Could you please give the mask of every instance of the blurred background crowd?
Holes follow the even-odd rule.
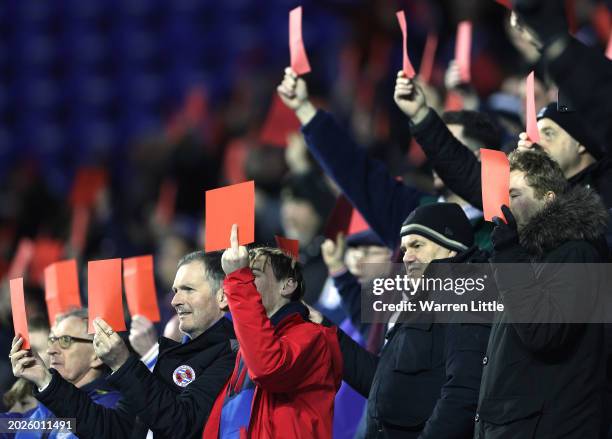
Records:
[[[392,173],[427,191],[435,192],[431,171],[419,146],[410,140],[408,121],[392,102],[396,71],[401,67],[401,34],[394,11],[406,10],[409,54],[418,71],[427,40],[437,37],[435,60],[426,89],[430,106],[440,109],[453,107],[452,95],[461,97],[464,107],[490,113],[508,145],[516,146],[517,134],[524,130],[524,76],[536,70],[536,107],[555,100],[557,90],[534,63],[539,55],[513,34],[507,9],[492,0],[288,0],[56,0],[6,0],[0,4],[0,278],[0,394],[15,382],[7,356],[13,336],[7,278],[24,274],[30,327],[46,327],[43,268],[58,259],[77,258],[80,267],[81,293],[85,303],[87,260],[154,254],[161,319],[159,333],[175,313],[169,304],[176,265],[181,256],[204,245],[204,190],[252,179],[256,182],[256,242],[272,244],[276,233],[299,241],[307,280],[306,302],[316,304],[328,274],[320,254],[324,226],[339,192],[309,156],[294,115],[277,102],[276,88],[289,61],[287,16],[290,9],[302,4],[304,42],[313,70],[306,78],[317,104],[331,111],[368,153],[386,162]],[[587,45],[605,49],[612,27],[612,1],[569,0],[570,24],[575,36]],[[473,21],[472,84],[461,84],[453,62],[457,24],[463,20]]]

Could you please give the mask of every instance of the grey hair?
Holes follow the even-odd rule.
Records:
[[[87,325],[89,321],[88,310],[87,308],[75,308],[66,312],[57,315],[55,321],[55,325],[66,319],[70,317],[75,317],[85,321],[86,325]]]
[[[200,250],[187,254],[180,259],[177,265],[177,269],[184,265],[191,263],[195,261],[200,262],[203,266],[205,279],[210,283],[212,291],[215,292],[219,290],[225,277],[225,274],[222,267],[221,260],[222,252],[211,252],[207,253]]]

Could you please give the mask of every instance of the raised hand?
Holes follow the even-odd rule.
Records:
[[[132,318],[129,336],[130,343],[133,348],[141,357],[146,354],[157,341],[158,337],[153,323],[143,316],[137,315]]]
[[[286,67],[283,80],[277,88],[278,94],[285,105],[296,112],[296,114],[302,125],[306,125],[316,114],[316,109],[309,100],[307,88],[305,81],[299,77],[290,67]]]
[[[344,263],[344,254],[346,250],[346,245],[343,233],[339,233],[336,242],[330,239],[326,239],[321,246],[321,252],[325,263],[328,269],[329,273],[337,273],[346,269],[346,265]]]
[[[26,350],[20,349],[23,344],[23,338],[19,336],[15,336],[12,341],[12,345],[9,356],[11,363],[13,375],[17,378],[23,378],[35,384],[40,389],[46,387],[53,377],[38,354],[32,350]]]
[[[129,357],[129,350],[119,335],[101,318],[96,318],[93,322],[95,332],[93,346],[95,352],[99,359],[112,369],[114,373],[117,370],[126,362]]]
[[[403,71],[399,71],[397,76],[394,94],[394,98],[395,102],[402,112],[412,119],[413,122],[417,124],[423,120],[427,115],[429,111],[423,91],[415,81],[406,77]]]
[[[249,266],[249,256],[246,247],[239,245],[238,238],[238,225],[233,223],[230,236],[230,247],[224,251],[221,261],[224,272],[228,275],[233,272],[242,268]]]

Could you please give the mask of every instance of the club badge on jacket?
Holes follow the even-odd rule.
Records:
[[[173,375],[173,380],[175,384],[181,387],[185,387],[195,380],[196,376],[195,372],[193,368],[187,365],[181,365],[174,370]]]

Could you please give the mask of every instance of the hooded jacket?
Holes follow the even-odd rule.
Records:
[[[493,253],[493,272],[504,311],[496,316],[488,346],[475,422],[477,439],[525,438],[599,438],[604,430],[605,364],[604,341],[604,325],[590,319],[599,312],[604,290],[603,280],[596,268],[605,260],[607,249],[601,238],[607,223],[607,214],[599,197],[590,189],[573,187],[550,202],[519,231],[520,244]]]

